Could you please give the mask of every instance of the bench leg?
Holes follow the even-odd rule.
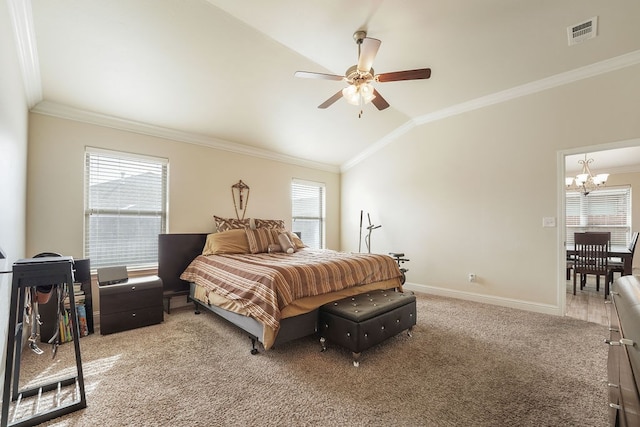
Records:
[[[361,353],[359,352],[352,352],[353,362],[354,367],[359,367],[359,360]]]
[[[411,326],[407,331],[407,335],[410,337],[412,337],[413,326]]]
[[[327,350],[326,343],[326,339],[324,337],[320,337],[321,351],[321,352],[325,352]]]

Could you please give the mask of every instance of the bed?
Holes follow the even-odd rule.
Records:
[[[159,274],[168,289],[174,293],[179,288],[188,289],[188,297],[197,307],[206,309],[222,317],[247,332],[252,342],[252,353],[257,353],[256,341],[267,350],[282,343],[313,334],[317,331],[318,308],[326,303],[373,290],[401,288],[401,272],[395,261],[390,256],[375,254],[354,254],[328,250],[316,250],[308,248],[291,233],[278,228],[253,230],[248,228],[229,232],[225,230],[212,234],[164,234],[159,237]],[[278,234],[286,233],[294,244],[295,252],[271,251]],[[243,243],[243,232],[247,235],[248,246]]]

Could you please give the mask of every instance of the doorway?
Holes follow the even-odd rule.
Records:
[[[630,186],[632,194],[634,188],[640,192],[640,139],[634,139],[610,144],[588,147],[584,147],[559,153],[560,183],[561,187],[559,201],[559,228],[558,233],[559,261],[560,268],[559,275],[558,296],[565,315],[596,323],[608,325],[609,308],[604,304],[604,286],[602,282],[598,293],[595,289],[595,278],[589,278],[587,285],[581,292],[578,287],[577,295],[573,297],[573,287],[572,276],[567,280],[565,243],[568,224],[566,214],[567,205],[565,177],[575,176],[581,172],[582,166],[581,161],[592,159],[589,165],[593,174],[606,173],[610,174],[603,188],[608,188],[616,186]],[[634,204],[631,197],[631,211],[630,215],[631,231],[640,230],[640,200]]]

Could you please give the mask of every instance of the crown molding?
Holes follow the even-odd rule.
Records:
[[[357,156],[341,165],[340,170],[344,172],[391,143],[400,136],[415,127],[478,109],[504,102],[592,77],[635,65],[640,64],[640,50],[632,52],[562,73],[482,97],[439,110],[416,118],[411,120],[376,142]]]
[[[608,173],[611,175],[627,174],[631,174],[640,173],[640,164],[634,164],[632,165],[619,166],[611,167],[598,167],[596,172]],[[565,175],[569,177],[570,176],[574,176],[581,173],[581,169],[573,167],[565,169]],[[613,147],[612,150],[616,150]]]
[[[31,0],[7,0],[10,18],[14,32],[18,58],[22,72],[22,76],[26,99],[29,108],[33,107],[43,99],[40,71],[40,68],[33,24]]]
[[[598,168],[597,172],[609,173],[610,175],[629,174],[640,173],[640,165],[628,165],[624,166],[608,167],[602,168]],[[572,169],[565,169],[565,175],[568,177],[574,176],[581,173],[581,169],[570,168]]]
[[[31,112],[63,118],[157,137],[205,146],[216,149],[296,165],[336,173],[340,172],[339,167],[298,158],[223,140],[174,130],[81,110],[55,103],[43,101],[42,86],[39,60],[33,23],[31,0],[7,0],[10,18],[12,23],[28,108]]]
[[[190,133],[101,114],[87,111],[48,101],[42,101],[29,111],[31,112],[115,129],[187,143],[204,146],[215,149],[300,166],[335,173],[340,173],[339,167],[318,162],[311,161],[277,153],[271,151],[197,134]]]

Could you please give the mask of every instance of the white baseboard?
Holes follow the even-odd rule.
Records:
[[[403,285],[403,289],[409,290],[420,293],[449,297],[478,302],[542,313],[554,315],[562,315],[560,308],[556,306],[500,297],[491,296],[469,292],[460,291],[407,282]],[[193,304],[189,302],[176,301],[171,303],[171,308],[179,308]],[[94,311],[94,328],[100,324],[100,311]]]
[[[549,305],[514,299],[486,295],[469,292],[448,289],[413,283],[406,282],[403,286],[404,289],[426,294],[430,294],[461,299],[507,307],[547,314],[558,315],[563,315],[562,311],[559,306]]]

